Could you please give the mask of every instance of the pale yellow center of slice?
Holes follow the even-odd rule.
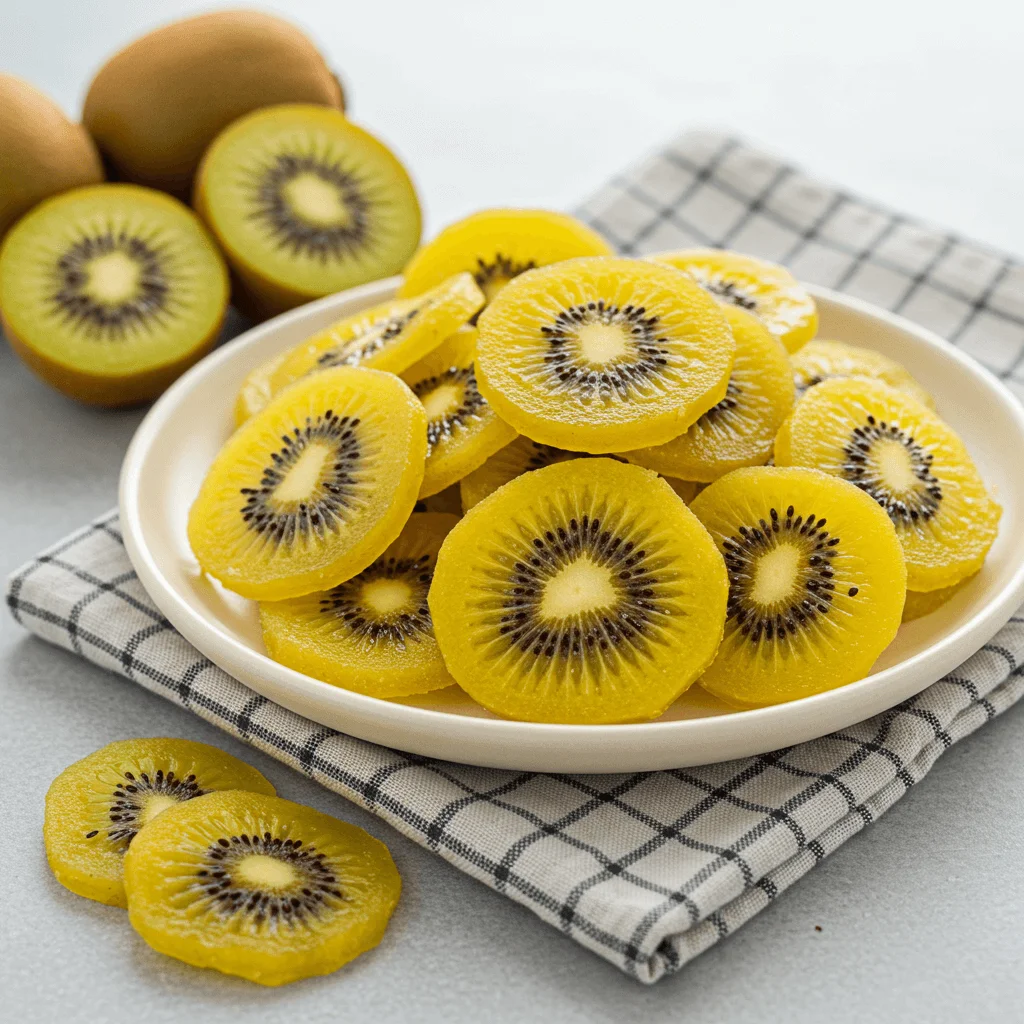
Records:
[[[279,859],[262,854],[253,854],[243,857],[234,868],[234,873],[238,879],[255,887],[279,889],[287,888],[297,880],[297,873],[291,865]]]
[[[139,818],[140,824],[145,825],[162,812],[174,806],[179,802],[173,797],[161,794],[153,794],[146,799]]]
[[[781,544],[759,558],[755,567],[753,584],[750,594],[751,602],[761,606],[767,606],[790,599],[794,592],[801,563],[803,559],[803,553],[797,546],[790,544]]]
[[[284,184],[282,191],[285,199],[292,211],[300,218],[310,224],[327,227],[345,227],[351,224],[351,215],[335,185],[310,172],[305,172],[297,175]]]
[[[561,569],[544,587],[539,610],[541,617],[548,619],[558,619],[614,606],[618,596],[608,569],[597,564],[586,556],[581,556]]]
[[[877,443],[872,454],[876,462],[879,475],[889,490],[896,493],[911,490],[919,481],[915,474],[910,454],[902,443],[896,440],[884,440]]]
[[[578,328],[576,334],[580,352],[583,360],[594,365],[602,365],[627,355],[629,351],[628,339],[625,331],[619,324],[590,323]]]
[[[86,270],[88,277],[87,292],[97,302],[110,305],[119,305],[135,297],[137,293],[139,280],[139,264],[123,252],[115,251],[94,258],[88,262]]]
[[[328,445],[313,443],[305,449],[274,491],[273,497],[278,502],[285,504],[308,500],[314,493],[320,482],[324,467],[328,459],[332,457],[332,449]]]
[[[362,587],[361,598],[363,604],[378,614],[384,616],[399,611],[408,605],[413,592],[406,581],[398,579],[381,579],[368,582]]]
[[[461,403],[462,397],[462,388],[455,384],[441,384],[421,398],[428,420],[432,421],[441,419],[455,411]]]

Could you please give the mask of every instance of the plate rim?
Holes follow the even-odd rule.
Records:
[[[927,680],[895,692],[888,709],[928,687],[991,640],[1024,601],[1024,560],[988,604],[937,642],[900,663],[844,686],[786,703],[700,718],[601,725],[546,723],[469,716],[388,701],[336,687],[272,661],[266,654],[252,649],[191,608],[161,571],[145,540],[144,512],[139,501],[140,468],[150,448],[171,417],[180,397],[215,367],[235,358],[239,350],[256,345],[261,338],[337,306],[387,300],[402,278],[394,277],[366,284],[304,305],[258,325],[217,348],[178,379],[149,409],[128,446],[119,479],[119,506],[122,534],[128,556],[147,593],[164,616],[202,655],[234,676],[230,665],[252,661],[254,670],[274,676],[291,693],[329,694],[362,719],[371,718],[388,727],[428,733],[447,732],[446,747],[472,738],[472,746],[489,743],[499,750],[524,735],[540,738],[543,747],[583,744],[588,752],[586,771],[656,770],[753,755],[788,744],[776,743],[746,755],[727,752],[722,757],[688,760],[685,749],[692,737],[710,743],[737,729],[772,734],[793,717],[808,722],[827,717],[830,723],[812,734],[799,730],[806,740],[835,731],[833,705],[860,705],[868,696],[890,687],[899,676],[923,676]],[[865,301],[818,286],[805,285],[814,297],[881,321],[933,345],[988,388],[1013,417],[1024,440],[1024,407],[993,373],[933,331]],[[659,740],[659,751],[666,736],[679,741],[675,757],[646,757],[638,750],[636,762],[652,763],[650,768],[594,768],[591,763],[604,742]],[[513,755],[492,761],[475,756],[464,763],[521,770],[564,770],[527,767]],[[942,664],[956,648],[956,662],[934,674],[928,663]],[[351,735],[389,745],[388,741],[353,728]],[[408,751],[455,761],[450,755],[408,747]],[[288,707],[277,688],[269,699]],[[248,680],[242,684],[262,693],[259,686]],[[958,652],[967,639],[970,653]],[[861,719],[856,714],[841,729]],[[295,712],[309,717],[308,709]],[[438,731],[439,715],[445,726]]]

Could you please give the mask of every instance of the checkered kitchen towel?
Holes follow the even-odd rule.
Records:
[[[217,669],[175,632],[152,604],[129,565],[114,513],[74,534],[13,575],[7,599],[18,622],[43,637],[172,700],[380,815],[400,831],[516,901],[642,982],[655,982],[734,930],[919,781],[946,748],[1013,704],[1024,692],[1024,617],[1016,616],[992,642],[949,676],[893,710],[831,736],[772,754],[695,769],[609,776],[545,775],[474,768],[407,755],[334,732],[276,706]],[[605,189],[581,212],[627,254],[695,244],[730,246],[788,263],[803,278],[854,293],[934,328],[980,358],[1024,395],[1024,265],[920,225],[802,176],[800,172],[730,138],[688,134]]]

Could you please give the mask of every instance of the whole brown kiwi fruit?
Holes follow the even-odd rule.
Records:
[[[188,200],[195,170],[206,147],[223,128],[246,113],[265,106],[289,102],[311,103],[344,110],[342,87],[311,40],[289,22],[255,11],[220,11],[175,22],[138,39],[112,57],[95,76],[85,100],[83,119],[118,178],[164,190]]]
[[[104,177],[102,164],[95,145],[85,128],[67,118],[53,101],[23,80],[7,74],[0,74],[0,239],[16,220],[41,200],[74,187],[99,183]]]

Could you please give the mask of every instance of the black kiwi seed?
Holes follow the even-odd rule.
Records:
[[[455,385],[461,389],[461,401],[457,407],[441,416],[430,421],[427,428],[428,456],[438,443],[452,436],[457,427],[477,415],[482,406],[486,404],[478,389],[474,369],[471,365],[467,367],[451,367],[440,374],[417,382],[412,389],[418,398],[422,398],[439,387],[446,385]]]
[[[526,466],[526,471],[535,470],[568,458],[591,457],[590,453],[574,452],[536,442],[531,442],[531,454]]]
[[[719,277],[711,277],[700,281],[702,287],[721,301],[749,311],[756,311],[758,303],[738,285],[733,281]]]
[[[797,515],[791,504],[782,517],[774,507],[770,509],[768,519],[761,518],[754,526],[741,526],[736,534],[722,542],[730,584],[726,619],[732,619],[740,628],[740,633],[754,643],[765,641],[783,641],[820,616],[828,616],[832,610],[835,585],[832,563],[841,540],[824,528],[827,521],[812,514]],[[758,559],[783,544],[796,545],[803,555],[801,570],[796,580],[793,597],[768,607],[751,600]],[[848,596],[856,597],[858,587],[849,587]]]
[[[610,397],[614,391],[621,398],[627,398],[632,388],[660,376],[662,368],[668,363],[665,354],[666,339],[659,337],[659,317],[647,315],[645,307],[628,304],[622,307],[601,300],[573,306],[560,312],[550,326],[544,325],[540,330],[550,346],[543,359],[564,389],[579,392],[583,399],[595,396]],[[580,362],[574,350],[577,332],[580,328],[592,324],[619,325],[628,339],[630,356],[599,368]]]
[[[317,368],[324,369],[340,366],[354,366],[359,364],[399,336],[418,314],[421,307],[417,307],[404,314],[393,316],[372,325],[365,331],[341,345],[326,351],[317,359]]]
[[[204,791],[199,787],[194,774],[179,779],[172,770],[165,773],[158,768],[154,775],[140,772],[137,777],[132,771],[124,771],[123,781],[117,783],[112,794],[108,817],[111,824],[106,833],[108,840],[122,843],[125,848],[131,843],[141,826],[140,820],[148,797],[159,795],[172,798],[177,801],[184,801],[203,795]],[[99,830],[92,830],[84,836],[89,840],[99,834]]]
[[[871,495],[888,514],[896,526],[904,526],[917,521],[927,521],[938,512],[943,496],[941,485],[931,471],[934,456],[898,425],[879,421],[872,415],[868,415],[866,424],[855,428],[843,450],[845,461],[840,468],[844,477]],[[901,444],[908,454],[913,474],[918,482],[910,491],[894,494],[872,464],[870,456],[873,446],[880,442],[893,442]]]
[[[739,403],[742,391],[731,377],[728,382],[725,396],[714,406],[701,416],[703,423],[709,423],[721,418],[725,418]]]
[[[515,647],[525,654],[552,659],[578,659],[626,647],[642,651],[655,619],[670,612],[658,604],[655,591],[660,579],[653,572],[648,552],[602,526],[600,518],[585,515],[549,529],[531,539],[529,553],[516,560],[501,583],[503,595],[498,631],[510,647]],[[544,619],[540,613],[546,583],[583,555],[607,571],[617,594],[614,608],[587,609],[560,620]]]
[[[271,231],[279,249],[290,249],[294,254],[317,258],[323,261],[347,258],[366,248],[370,239],[370,204],[357,177],[336,162],[329,163],[310,155],[277,154],[271,163],[259,169],[253,176],[253,207],[249,219],[260,221]],[[285,185],[302,174],[311,174],[335,189],[340,203],[349,216],[344,224],[315,224],[304,220],[296,214],[285,193]]]
[[[281,436],[282,447],[271,455],[271,464],[265,468],[258,487],[239,489],[246,500],[240,511],[243,519],[249,527],[276,545],[289,544],[300,534],[315,533],[322,537],[328,531],[336,531],[345,520],[346,513],[356,492],[355,472],[360,462],[360,448],[357,432],[360,420],[346,416],[340,417],[330,409],[314,419],[307,417],[304,428],[294,427],[292,433]],[[309,445],[315,443],[331,446],[332,455],[326,460],[320,481],[307,501],[285,505],[275,501],[274,492]]]
[[[433,560],[425,554],[415,558],[382,557],[352,579],[335,587],[320,600],[321,613],[336,616],[347,630],[359,637],[375,642],[383,640],[403,646],[406,640],[415,640],[426,635],[432,635],[433,627],[427,603],[427,596],[433,573]],[[409,587],[410,593],[406,606],[397,612],[382,616],[362,601],[363,586],[379,580],[400,580]]]
[[[99,234],[80,238],[59,259],[54,268],[54,280],[51,304],[55,313],[66,321],[72,323],[88,337],[114,341],[123,338],[128,330],[147,323],[158,314],[169,312],[171,287],[164,271],[160,252],[145,242],[122,231],[115,233],[109,230]],[[137,266],[138,270],[134,295],[115,304],[99,301],[90,293],[88,265],[91,261],[116,253],[123,255]]]
[[[316,852],[314,847],[303,847],[302,840],[282,839],[266,832],[262,834],[245,834],[222,837],[208,847],[195,874],[195,886],[223,915],[240,914],[251,916],[257,925],[268,920],[279,923],[302,924],[307,917],[316,917],[325,908],[328,898],[345,899],[338,881],[323,853]],[[245,856],[262,855],[289,865],[297,875],[296,880],[284,889],[264,890],[239,877],[234,869]]]
[[[478,257],[476,267],[473,271],[473,276],[476,283],[482,290],[486,290],[487,285],[496,280],[507,281],[530,269],[535,269],[537,265],[534,260],[516,261],[498,252],[492,261],[486,261]]]

